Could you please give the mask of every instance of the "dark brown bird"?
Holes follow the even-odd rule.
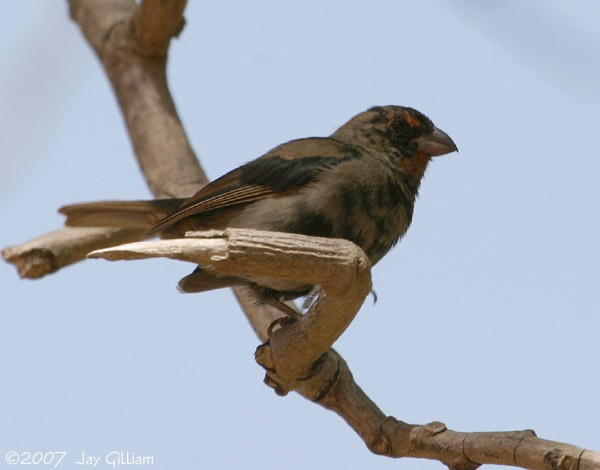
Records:
[[[224,175],[201,189],[190,198],[124,202],[110,201],[66,206],[59,210],[67,216],[66,226],[103,226],[136,227],[166,238],[182,236],[189,230],[221,229],[231,227],[287,232],[315,236],[347,239],[361,247],[374,265],[390,250],[406,232],[411,222],[414,204],[423,175],[431,158],[456,151],[457,147],[448,135],[434,126],[430,119],[415,109],[397,106],[385,106],[372,108],[355,116],[328,137],[316,137],[294,140],[276,147],[260,157]],[[240,284],[251,284],[264,298],[291,299],[307,294],[313,286],[284,281],[243,279],[219,276],[199,266],[195,271],[180,281],[180,289],[186,292],[196,292]]]

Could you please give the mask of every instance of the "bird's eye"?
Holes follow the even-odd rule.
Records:
[[[390,126],[390,130],[394,139],[397,140],[410,140],[416,132],[415,132],[417,128],[410,125],[407,121],[405,116],[404,116],[395,119]]]

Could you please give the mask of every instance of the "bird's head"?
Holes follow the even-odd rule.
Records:
[[[444,132],[436,127],[428,117],[413,108],[389,105],[391,106],[377,106],[355,116],[335,132],[331,137],[391,156],[402,171],[416,181],[420,181],[429,161],[433,157],[450,153],[458,150],[452,139]]]

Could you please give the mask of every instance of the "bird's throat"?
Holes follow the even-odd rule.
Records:
[[[402,172],[407,176],[418,186],[427,168],[427,166],[431,158],[428,154],[422,153],[418,153],[413,156],[409,158],[402,159],[399,163]]]

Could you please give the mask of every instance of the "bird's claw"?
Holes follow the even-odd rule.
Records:
[[[267,330],[267,334],[269,338],[273,335],[271,334],[278,329],[296,322],[296,318],[289,317],[285,316],[287,317],[281,317],[273,321],[269,326]]]

